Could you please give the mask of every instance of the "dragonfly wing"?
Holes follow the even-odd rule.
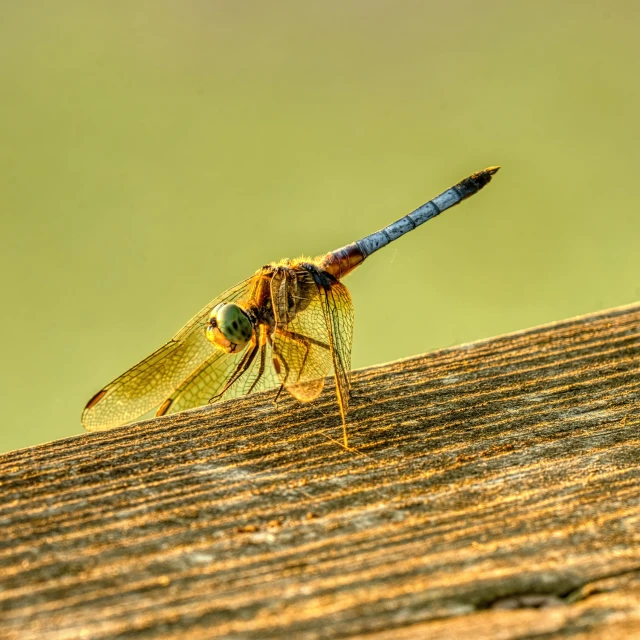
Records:
[[[84,427],[90,431],[106,430],[131,421],[143,415],[169,397],[206,361],[214,355],[215,349],[206,337],[204,328],[212,308],[221,302],[240,301],[246,296],[251,286],[253,278],[249,278],[221,294],[207,305],[197,314],[166,344],[113,381],[96,394],[88,403],[83,412],[81,420]]]
[[[301,268],[294,268],[275,272],[271,284],[271,294],[276,324],[272,339],[273,343],[274,365],[286,389],[298,400],[305,402],[315,399],[322,391],[325,377],[329,374],[332,365],[331,344],[321,293],[321,289],[311,273]]]
[[[245,353],[230,354],[219,350],[214,350],[210,357],[183,382],[160,407],[156,415],[165,415],[204,405],[220,392],[225,383],[237,368]]]
[[[351,352],[353,336],[354,312],[352,301],[348,289],[340,282],[332,278],[330,287],[320,287],[320,299],[327,327],[336,384],[336,391],[338,396],[343,423],[346,422],[346,414],[348,406],[350,386]]]
[[[256,352],[248,362],[242,362],[248,355],[244,351],[238,354],[229,354],[217,351],[175,391],[169,399],[161,406],[158,415],[173,413],[215,402],[275,388],[280,382],[272,364],[271,348],[267,343],[260,346],[250,345],[248,349],[255,348]],[[235,379],[226,390],[225,386],[231,379]]]

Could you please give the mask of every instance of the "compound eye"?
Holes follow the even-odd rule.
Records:
[[[239,305],[232,303],[221,303],[212,310],[209,320],[209,324],[207,328],[207,338],[218,347],[230,352],[234,353],[242,349],[250,341],[253,334],[253,327],[251,321],[244,311]]]

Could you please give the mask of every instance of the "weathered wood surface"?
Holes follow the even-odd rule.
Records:
[[[286,398],[275,408],[269,393],[99,434],[85,435],[1,456],[0,638],[326,638],[359,636],[375,640],[402,638],[639,638],[640,626],[640,306],[632,306],[356,372],[354,391],[365,399],[351,412],[350,439],[361,453],[347,452],[321,434],[341,437],[337,407],[331,392],[306,407]]]

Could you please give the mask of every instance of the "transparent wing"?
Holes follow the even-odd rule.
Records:
[[[320,287],[320,298],[327,326],[336,382],[336,387],[343,423],[346,423],[346,414],[348,407],[350,386],[351,352],[353,335],[354,312],[351,297],[347,288],[340,282],[329,276],[330,280],[330,287]]]
[[[292,268],[278,271],[274,275],[271,282],[271,294],[276,324],[273,336],[274,365],[286,389],[298,400],[305,402],[315,399],[322,391],[325,377],[329,374],[332,364],[331,345],[328,326],[321,296],[321,289],[310,272],[302,268]]]
[[[131,421],[143,415],[169,397],[197,370],[217,352],[212,344],[206,339],[204,327],[212,308],[221,302],[241,301],[247,296],[253,281],[252,277],[227,290],[208,304],[198,313],[166,344],[113,381],[96,394],[88,403],[83,412],[81,420],[84,427],[90,431],[106,430]]]
[[[266,343],[266,327],[261,326],[262,344],[253,343],[244,351],[239,354],[227,354],[223,352],[216,352],[188,379],[181,385],[161,408],[157,415],[173,413],[215,402],[275,388],[281,383],[273,367],[271,349],[270,345]],[[224,387],[230,382],[228,389]]]

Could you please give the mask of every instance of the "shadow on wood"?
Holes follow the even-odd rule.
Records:
[[[357,452],[346,451],[325,436],[341,439],[340,420],[332,386],[311,406],[286,399],[274,407],[271,394],[250,397],[101,433],[85,435],[1,456],[0,637],[5,638],[143,638],[147,637],[328,638],[360,635],[377,640],[392,638],[546,638],[560,632],[586,638],[639,637],[640,621],[640,306],[631,306],[356,372],[349,437]]]

